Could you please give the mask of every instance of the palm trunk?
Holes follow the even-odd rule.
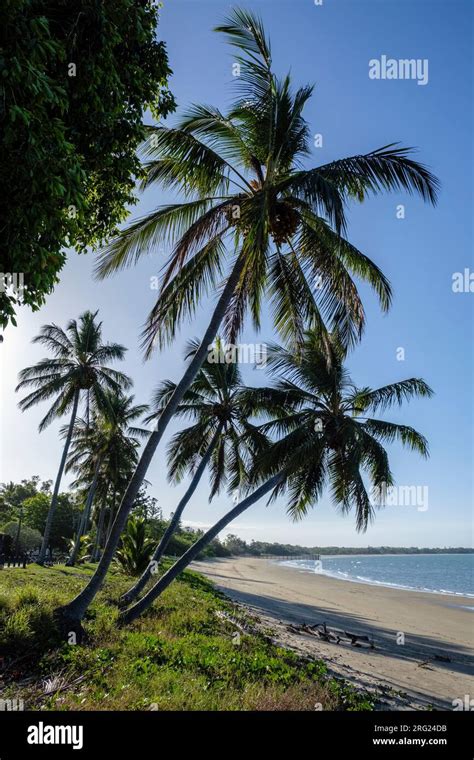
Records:
[[[17,531],[15,541],[14,548],[14,552],[15,556],[17,556],[19,552],[20,537],[21,533],[22,517],[22,512],[20,509],[20,513],[19,515]]]
[[[225,515],[183,554],[174,564],[139,601],[119,616],[119,623],[130,623],[151,606],[154,601],[171,583],[198,555],[226,526],[276,486],[283,481],[283,474],[279,473],[267,481]]]
[[[179,404],[205,360],[210,346],[215,338],[238,282],[245,262],[241,255],[237,260],[217,304],[208,327],[201,342],[188,367],[158,419],[154,432],[150,435],[139,462],[125,492],[100,561],[94,574],[82,592],[61,610],[63,616],[73,621],[80,621],[101,587],[113,558],[123,530],[139,490],[158,445]]]
[[[66,563],[66,566],[74,566],[76,562],[80,550],[81,538],[87,531],[93,501],[97,487],[100,467],[101,463],[101,457],[99,457],[95,467],[93,479],[89,489],[84,509],[78,530],[74,546],[70,556]]]
[[[135,585],[121,597],[120,602],[121,606],[129,605],[141,592],[148,582],[152,574],[153,568],[158,566],[158,564],[165,552],[170,541],[178,526],[180,518],[185,508],[196,489],[199,482],[215,449],[221,435],[223,426],[220,424],[197,468],[195,473],[186,492],[180,501],[174,514],[145,571]]]
[[[104,527],[106,507],[106,504],[102,504],[102,506],[100,510],[95,542],[92,557],[92,561],[94,562],[98,561],[100,555],[102,539],[102,535]]]
[[[38,559],[38,564],[44,565],[46,553],[49,543],[52,525],[56,509],[60,486],[63,473],[72,436],[79,400],[79,388],[74,392],[73,406],[67,436],[61,459],[58,473],[56,479],[50,507],[48,513],[45,526],[42,543]]]
[[[112,528],[113,522],[115,518],[116,502],[116,489],[114,485],[111,508],[110,506],[109,513],[106,534],[106,544],[109,539]]]

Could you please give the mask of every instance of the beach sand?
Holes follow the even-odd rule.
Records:
[[[453,709],[453,700],[474,697],[473,662],[474,614],[460,605],[474,606],[473,600],[447,595],[414,592],[339,580],[316,573],[309,573],[264,559],[232,558],[193,563],[195,569],[209,577],[216,586],[259,618],[258,627],[263,630],[271,629],[271,637],[280,644],[325,661],[332,673],[345,677],[377,694],[378,709],[425,709],[429,705],[444,709]],[[328,627],[366,636],[373,641],[375,648],[371,649],[363,641],[358,648],[348,643],[327,643],[308,633],[296,633],[287,626],[302,623],[310,624],[326,623]],[[404,634],[404,644],[397,644],[397,636]]]

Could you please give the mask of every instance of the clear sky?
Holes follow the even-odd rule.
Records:
[[[323,134],[323,147],[315,147],[307,165],[315,165],[377,148],[396,141],[419,148],[417,158],[430,166],[443,183],[438,207],[434,209],[404,194],[382,195],[350,210],[349,235],[352,242],[376,261],[392,282],[396,298],[389,315],[382,315],[372,294],[362,287],[368,322],[364,340],[349,361],[357,384],[376,386],[411,376],[422,376],[436,391],[434,399],[414,401],[390,417],[414,426],[427,436],[432,454],[428,462],[397,446],[390,449],[392,466],[398,485],[428,487],[428,510],[422,511],[413,506],[384,508],[366,534],[356,534],[353,518],[336,515],[327,495],[301,524],[287,520],[284,503],[255,506],[228,529],[247,539],[273,540],[310,545],[394,545],[451,546],[472,544],[473,450],[473,348],[472,293],[453,293],[452,274],[474,268],[472,257],[472,3],[468,0],[324,0],[320,7],[311,0],[254,0],[241,6],[260,11],[271,39],[275,69],[281,73],[291,68],[294,84],[315,83],[315,93],[305,112],[313,134]],[[7,329],[1,349],[2,367],[0,481],[18,480],[34,474],[54,479],[61,452],[57,423],[40,435],[36,427],[47,408],[20,413],[14,388],[19,370],[43,357],[45,351],[29,343],[41,325],[52,321],[62,325],[86,309],[100,309],[106,339],[120,341],[130,349],[121,367],[134,378],[137,401],[146,402],[160,379],[179,379],[184,340],[202,334],[213,301],[207,301],[173,347],[144,363],[138,346],[140,330],[157,293],[150,289],[150,277],[158,274],[166,253],[158,250],[135,267],[99,283],[92,278],[93,255],[70,255],[59,285],[39,314],[21,310],[17,329]],[[195,102],[214,104],[225,110],[232,92],[232,51],[211,28],[222,20],[231,5],[220,0],[165,0],[158,36],[166,41],[173,74],[170,85],[181,108]],[[370,80],[368,61],[382,57],[428,59],[428,84],[420,85],[414,80]],[[163,443],[147,474],[165,515],[172,511],[186,485],[174,488],[167,485]],[[186,512],[189,525],[209,525],[231,505],[230,497],[222,496],[209,505],[204,481]],[[170,200],[155,188],[146,193],[132,217]],[[248,383],[263,383],[262,371],[245,368]],[[269,318],[264,319],[260,340],[273,339]],[[397,205],[405,204],[405,219],[396,218]],[[242,338],[246,343],[256,339],[249,327]]]

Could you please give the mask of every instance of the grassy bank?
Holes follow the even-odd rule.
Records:
[[[130,585],[131,579],[113,571],[86,619],[87,640],[81,645],[62,641],[54,621],[53,610],[77,593],[93,570],[93,566],[43,568],[33,565],[25,569],[0,569],[0,659],[0,698],[23,700],[25,709],[40,710],[316,710],[371,710],[370,700],[346,684],[328,677],[324,663],[314,660],[302,660],[293,653],[276,646],[262,635],[252,631],[251,622],[240,610],[197,573],[187,572],[167,590],[146,616],[125,629],[116,628],[117,610],[114,602]]]

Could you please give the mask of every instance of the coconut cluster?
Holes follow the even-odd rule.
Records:
[[[280,245],[293,236],[298,226],[299,220],[297,212],[290,206],[282,202],[276,202],[271,214],[270,225],[271,234],[276,245]]]
[[[288,204],[281,201],[275,201],[272,205],[269,222],[270,226],[270,233],[276,245],[281,245],[294,235],[297,229],[299,222],[299,217],[297,212]],[[235,204],[225,208],[224,213],[229,225],[233,227],[238,226],[241,220],[240,209],[240,204]]]

